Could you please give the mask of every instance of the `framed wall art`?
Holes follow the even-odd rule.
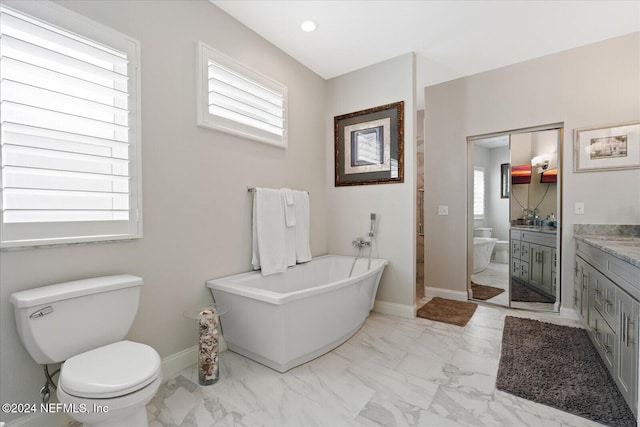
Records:
[[[500,198],[509,198],[510,190],[510,163],[503,163],[500,167],[501,184],[500,193]]]
[[[334,117],[335,147],[335,186],[346,186],[404,182],[403,140],[404,132],[404,101]]]
[[[574,172],[581,172],[630,169],[640,168],[640,122],[631,122],[618,124],[587,128],[575,129],[574,134]]]

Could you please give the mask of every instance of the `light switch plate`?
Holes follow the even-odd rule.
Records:
[[[448,215],[448,206],[446,205],[439,205],[438,208],[438,215]]]

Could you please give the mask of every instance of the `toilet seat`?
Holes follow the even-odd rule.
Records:
[[[78,397],[100,399],[117,397],[138,391],[154,381],[160,374],[160,357],[154,349],[146,345],[125,340],[104,346],[72,357],[64,362],[60,374],[59,385],[67,394]]]

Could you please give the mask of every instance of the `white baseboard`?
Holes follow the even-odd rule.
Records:
[[[425,296],[430,298],[437,297],[460,301],[468,301],[468,295],[467,291],[456,291],[448,289],[431,287],[425,287]]]
[[[177,353],[173,354],[162,359],[161,364],[161,368],[164,380],[173,377],[186,368],[197,363],[198,351],[198,346],[194,345]]]
[[[377,300],[374,303],[373,311],[384,314],[394,315],[395,316],[412,319],[415,318],[416,308],[414,304],[413,306],[402,304],[383,301]]]
[[[168,356],[162,359],[161,364],[161,368],[163,375],[163,379],[167,379],[176,375],[181,371],[197,363],[198,359],[198,346],[194,345],[177,353]],[[227,350],[227,345],[222,336],[219,336],[219,351],[222,352]]]
[[[573,308],[568,308],[561,306],[560,309],[560,317],[563,318],[574,320],[581,320],[581,318],[577,311]]]

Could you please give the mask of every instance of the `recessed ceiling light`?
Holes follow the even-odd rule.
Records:
[[[306,20],[301,23],[301,29],[306,32],[312,32],[316,30],[317,28],[317,23],[312,20]]]

